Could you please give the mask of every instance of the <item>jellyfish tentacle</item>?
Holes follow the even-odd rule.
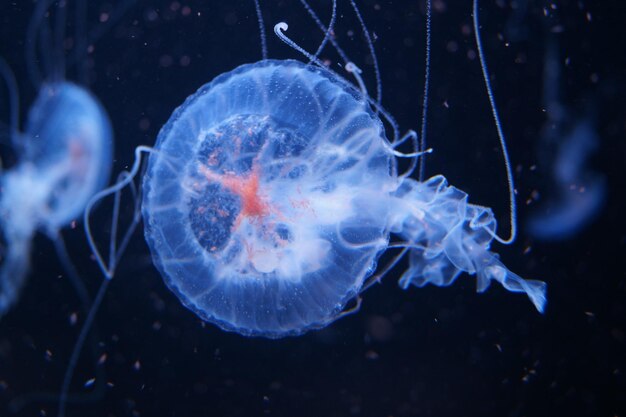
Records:
[[[56,233],[49,236],[53,242],[57,256],[59,259],[63,268],[75,291],[82,305],[86,312],[91,302],[89,294],[82,280],[81,280],[77,270],[69,255],[65,241],[61,232],[57,231]]]
[[[68,398],[70,384],[83,346],[90,331],[109,284],[110,280],[108,279],[103,279],[97,294],[84,322],[78,337],[73,348],[69,363],[64,376],[59,398],[59,406],[58,417],[64,417]]]
[[[29,22],[27,28],[26,46],[25,51],[27,67],[27,71],[33,85],[38,88],[44,81],[41,68],[37,66],[37,50],[39,45],[38,41],[49,41],[49,37],[45,36],[38,36],[42,31],[49,30],[47,23],[43,22],[47,10],[53,2],[52,0],[38,2],[32,17]],[[45,67],[51,61],[44,53],[42,60]],[[51,51],[50,44],[40,48],[46,52]],[[38,40],[38,37],[43,38]]]
[[[0,223],[0,229],[4,242],[0,240],[0,259],[2,262],[0,266],[0,318],[15,304],[24,286],[30,265],[30,249],[32,241],[32,234],[23,235],[20,233],[13,233],[9,224],[5,224],[3,219]]]
[[[405,171],[405,172],[399,175],[400,179],[406,178],[412,175],[417,165],[417,159],[424,156],[424,151],[420,147],[419,141],[416,132],[410,129],[400,140],[392,144],[392,153],[398,158],[410,158],[410,164]],[[406,140],[411,139],[411,144],[413,152],[407,153],[400,152],[395,149],[406,141]],[[432,152],[432,150],[427,150],[428,153]]]
[[[423,149],[422,146],[423,142],[419,140],[417,134],[414,130],[410,130],[398,140],[384,145],[389,146],[391,154],[398,158],[411,158],[410,166],[406,169],[404,173],[398,175],[400,179],[407,178],[413,174],[417,166],[418,160],[433,152],[433,148]],[[404,143],[409,139],[411,139],[412,148],[413,152],[400,152],[395,149]]]
[[[377,270],[377,272],[366,279],[362,287],[362,291],[366,290],[375,284],[381,282],[382,278],[394,268],[404,257],[410,248],[410,245],[399,245],[391,244],[386,248],[390,249],[399,248],[403,249],[399,253],[392,258],[385,266]]]
[[[362,77],[361,78],[362,70],[353,62],[348,62],[345,66],[345,70],[353,75],[356,80],[360,90],[364,97],[369,97],[367,89]]]
[[[274,27],[274,31],[277,36],[286,44],[293,49],[299,52],[309,59],[312,62],[321,67],[324,67],[323,63],[322,63],[314,56],[301,47],[284,33],[289,29],[289,25],[285,22],[278,22]]]
[[[318,27],[325,35],[328,34],[332,35],[333,25],[330,25],[327,27],[323,24],[319,18],[316,13],[306,0],[299,0],[305,9],[307,11]],[[333,36],[329,36],[328,39],[331,43],[345,64],[351,61],[345,52],[341,47]],[[334,10],[336,7],[336,0],[333,0],[334,6],[333,4]],[[319,50],[321,53],[322,46],[321,44]],[[333,21],[331,16],[331,22]]]
[[[503,238],[497,235],[495,231],[491,232],[494,239],[503,244],[510,244],[514,242],[517,234],[517,222],[515,188],[511,164],[505,137],[495,101],[495,99],[489,78],[489,72],[487,66],[480,35],[480,27],[478,19],[478,0],[473,0],[473,22],[475,38],[477,48],[482,71],[495,125],[497,131],[506,171],[509,195],[510,229],[508,238]]]
[[[131,235],[139,221],[139,199],[135,198],[134,214],[131,224],[125,233],[119,248],[116,249],[116,244],[113,240],[117,235],[117,224],[119,220],[119,215],[120,193],[127,186],[131,187],[131,192],[136,196],[133,180],[138,173],[141,165],[141,156],[145,153],[158,153],[154,149],[142,145],[135,148],[135,160],[131,169],[128,173],[123,173],[115,184],[95,194],[89,201],[85,209],[83,218],[84,222],[85,232],[90,248],[105,278],[109,280],[113,278],[119,259],[127,245]],[[109,260],[106,262],[94,239],[90,221],[91,213],[97,204],[106,197],[113,194],[114,196],[114,208],[112,216],[112,238],[109,243],[109,250],[113,252],[109,254]]]
[[[80,330],[79,336],[74,345],[68,366],[65,372],[59,396],[59,416],[63,417],[65,407],[70,397],[69,390],[72,377],[86,339],[89,333],[93,328],[93,322],[101,301],[102,296],[98,295],[93,303],[68,253],[62,233],[59,230],[56,234],[49,237],[53,240],[57,255],[63,266],[81,302],[82,308],[86,318]],[[104,373],[102,367],[96,364],[96,398],[102,395],[104,387]],[[93,356],[97,361],[98,355],[97,332],[94,330],[91,334],[91,341]],[[56,396],[53,400],[57,400]]]
[[[265,60],[268,58],[268,54],[266,34],[263,16],[259,0],[254,0],[255,10],[257,17],[258,24],[261,43],[261,47],[262,59]]]
[[[362,93],[364,93],[364,97],[373,108],[377,114],[382,115],[382,119],[386,122],[391,130],[391,143],[396,142],[400,136],[398,124],[390,113],[384,108],[380,102],[367,95],[367,91],[361,77],[359,75],[361,71],[338,43],[334,36],[329,36],[329,40],[343,61],[344,69],[349,72],[351,72],[357,81],[357,84]],[[327,28],[321,21],[316,13],[306,0],[300,0],[302,5],[318,27],[323,33],[332,35],[331,31],[332,27],[331,25]],[[309,58],[310,54],[297,45],[283,33],[282,34],[276,33],[287,45],[302,53]],[[317,59],[313,60],[310,59],[309,64],[312,63],[321,67],[343,79],[343,78],[330,68],[327,67]],[[317,52],[313,57],[318,57]],[[353,69],[358,68],[358,73]],[[274,30],[277,31],[276,25]],[[287,24],[282,22],[279,24]],[[426,148],[423,145],[422,149]]]
[[[336,19],[336,10],[337,0],[333,0],[332,4],[332,8],[331,17],[327,30],[323,29],[324,37],[322,41],[315,52],[314,57],[319,58],[322,51],[328,42],[330,37],[335,35],[333,31]]]
[[[424,86],[422,107],[420,141],[420,150],[425,151],[427,144],[426,136],[427,126],[427,115],[429,94],[430,76],[431,46],[431,31],[432,9],[432,0],[426,0],[426,27],[425,31],[426,35],[425,48],[425,63]],[[425,169],[425,154],[419,157],[418,178],[419,181],[424,181]]]
[[[67,1],[65,0],[58,1],[55,13],[55,20],[52,32],[54,47],[52,53],[55,55],[52,70],[52,79],[57,82],[64,79],[66,63],[65,62],[64,45],[63,45],[66,33],[67,7]]]
[[[64,417],[66,405],[68,400],[69,389],[76,365],[87,337],[92,327],[97,313],[107,290],[109,282],[114,276],[120,258],[125,250],[132,235],[140,219],[140,210],[137,190],[133,180],[138,173],[141,165],[141,157],[142,153],[156,152],[145,146],[138,146],[135,150],[135,160],[130,171],[124,171],[119,174],[115,184],[95,194],[88,202],[83,215],[85,233],[92,252],[105,278],[102,282],[95,299],[88,312],[71,354],[69,363],[64,376],[59,398],[59,417]],[[93,208],[103,199],[113,193],[114,198],[113,207],[111,218],[111,236],[109,242],[109,255],[107,263],[95,242],[90,223],[90,218]],[[134,203],[132,220],[125,232],[119,245],[117,245],[121,196],[122,191],[126,186],[130,188]]]
[[[381,104],[382,98],[382,86],[381,75],[377,57],[375,51],[374,45],[371,36],[360,11],[354,0],[350,0],[351,5],[359,22],[369,50],[372,58],[374,68],[376,84],[376,103]]]
[[[358,294],[357,294],[354,299],[354,305],[349,307],[344,308],[341,312],[337,315],[336,320],[338,320],[345,317],[359,312],[362,304],[362,297]]]
[[[14,72],[12,71],[10,67],[4,59],[0,56],[0,77],[2,77],[8,90],[9,102],[9,132],[11,144],[14,146],[18,146],[19,128],[19,95],[17,83]]]
[[[114,208],[112,212],[111,224],[112,224],[111,238],[109,242],[109,261],[110,269],[114,271],[121,256],[124,252],[134,231],[140,220],[140,200],[135,182],[131,181],[128,184],[131,191],[131,199],[133,202],[133,214],[131,222],[129,226],[126,230],[119,245],[117,243],[117,236],[119,224],[121,196],[121,191],[114,194]],[[131,174],[127,171],[122,171],[118,177],[118,182],[122,181]]]

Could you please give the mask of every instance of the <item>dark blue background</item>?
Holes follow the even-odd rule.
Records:
[[[622,29],[626,16],[625,6],[608,2],[560,1],[546,18],[544,1],[530,2],[527,12],[519,11],[523,1],[482,2],[482,32],[495,90],[516,173],[521,234],[511,247],[492,246],[515,273],[549,283],[547,314],[539,315],[524,296],[508,293],[496,285],[483,294],[475,295],[475,281],[463,275],[453,287],[399,290],[394,272],[365,294],[361,311],[314,333],[275,341],[245,338],[202,323],[167,290],[152,264],[141,231],[137,232],[97,316],[99,350],[106,352],[105,379],[112,383],[97,400],[69,407],[67,416],[513,416],[626,416],[626,338],[624,325],[626,233],[624,200],[626,159],[624,90],[625,58]],[[98,24],[101,14],[121,7],[112,2],[90,1],[86,28],[102,32],[87,59],[89,87],[109,112],[115,131],[115,173],[131,164],[135,145],[151,145],[176,105],[218,74],[261,58],[256,15],[251,1],[139,1],[111,25]],[[432,77],[428,140],[436,152],[427,159],[427,174],[444,173],[452,183],[468,192],[473,202],[494,207],[504,231],[508,223],[505,175],[473,42],[470,2],[437,1],[433,16]],[[545,45],[549,30],[559,24],[563,31],[558,37],[560,53],[572,63],[563,71],[564,101],[574,114],[582,114],[590,102],[597,113],[601,147],[590,163],[608,177],[609,195],[600,218],[571,240],[541,244],[523,233],[523,224],[534,207],[525,204],[532,191],[549,192],[547,170],[529,168],[538,163],[539,137],[545,118],[541,96]],[[0,322],[0,415],[7,416],[10,401],[36,391],[57,392],[79,327],[70,325],[69,315],[80,310],[80,305],[55,256],[52,243],[38,236],[32,253],[33,271],[19,303]],[[377,35],[375,44],[383,76],[384,104],[404,129],[419,129],[424,70],[424,1],[359,1],[370,31]],[[26,26],[34,10],[29,1],[0,1],[0,53],[15,70],[21,93],[23,118],[36,93],[25,74],[24,49]],[[270,58],[302,58],[274,37],[272,26],[283,19],[291,25],[288,34],[308,50],[314,50],[322,37],[297,1],[266,1],[261,1],[267,28]],[[370,91],[374,91],[371,61],[357,22],[345,1],[341,1],[336,38],[364,70]],[[89,255],[81,225],[64,231],[71,254],[93,295],[102,278]],[[86,347],[79,364],[71,391],[91,391],[82,384],[95,375],[93,353]],[[34,400],[14,416],[55,415],[56,404]],[[330,1],[313,2],[325,22],[330,18]],[[95,217],[100,230],[107,230],[106,206]],[[4,166],[14,161],[9,147],[1,147]],[[7,99],[2,86],[1,118],[7,121]],[[72,65],[66,78],[76,80],[78,65]],[[327,49],[323,56],[336,64],[337,56]]]

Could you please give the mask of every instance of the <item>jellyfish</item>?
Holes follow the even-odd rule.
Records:
[[[113,159],[113,140],[111,123],[102,104],[87,88],[86,54],[90,46],[134,4],[134,0],[121,1],[106,19],[107,23],[99,25],[89,32],[85,31],[86,11],[87,2],[77,0],[71,9],[67,1],[40,0],[36,2],[34,11],[28,26],[26,41],[26,60],[28,77],[38,93],[28,111],[22,132],[20,128],[18,89],[14,75],[8,64],[0,57],[0,73],[7,86],[10,110],[8,127],[11,149],[15,156],[15,163],[0,173],[0,318],[16,303],[29,272],[31,247],[34,235],[39,232],[45,235],[53,242],[59,259],[77,294],[85,315],[86,331],[79,335],[70,363],[75,363],[92,326],[88,313],[92,303],[98,303],[98,295],[93,302],[67,251],[62,234],[64,228],[81,220],[87,204],[94,195],[108,184]],[[59,400],[59,394],[43,393],[26,393],[9,403],[9,409],[15,412],[30,402]],[[68,367],[61,389],[60,402],[63,406],[67,400],[72,367]],[[66,24],[70,11],[74,13],[74,38],[68,36]],[[98,366],[96,390],[104,388],[103,369]],[[94,357],[98,354],[97,338],[92,331],[92,346]],[[66,80],[66,73],[75,72],[76,81]],[[89,397],[78,395],[72,399],[83,401]],[[75,45],[71,50],[65,47],[70,44]],[[117,236],[115,228],[111,236]]]
[[[330,25],[325,26],[305,0],[300,1],[326,35],[316,53],[310,54],[285,35],[288,25],[282,21],[275,26],[275,35],[306,57],[308,62],[268,59],[264,40],[262,61],[243,65],[202,86],[175,110],[158,135],[155,147],[137,147],[134,166],[124,180],[94,196],[84,215],[89,242],[104,273],[110,279],[110,272],[92,237],[89,219],[92,207],[105,196],[119,193],[139,172],[142,154],[150,155],[142,182],[142,209],[145,237],[155,265],[170,290],[199,318],[240,335],[273,338],[300,335],[310,330],[323,328],[351,311],[347,306],[388,273],[405,256],[409,262],[399,281],[400,286],[451,285],[461,273],[476,275],[478,292],[485,291],[494,280],[511,292],[525,293],[540,313],[545,309],[545,282],[524,279],[507,269],[490,247],[494,239],[506,244],[515,240],[516,224],[512,174],[479,36],[478,5],[474,2],[474,28],[485,81],[506,163],[510,196],[511,237],[505,239],[497,235],[495,216],[490,208],[468,202],[470,197],[439,174],[424,180],[411,178],[421,157],[428,153],[412,130],[401,137],[398,126],[380,103],[380,83],[375,98],[369,95],[358,66],[349,60],[332,35],[336,1]],[[319,52],[329,41],[345,59],[344,68],[357,81],[353,84],[318,60]],[[390,265],[378,267],[378,259],[388,249],[401,249]],[[361,23],[374,59],[373,44],[354,0],[349,2]],[[409,159],[409,169],[399,173],[399,159]],[[405,153],[398,149],[405,143],[413,144],[413,152]]]
[[[89,303],[86,292],[79,282],[66,250],[60,231],[74,220],[79,219],[89,199],[107,184],[112,160],[112,132],[108,116],[95,96],[82,86],[65,79],[66,61],[63,44],[65,36],[66,2],[59,2],[54,10],[48,10],[52,2],[39,0],[29,24],[26,46],[27,65],[30,78],[38,93],[28,112],[23,132],[19,132],[18,100],[17,85],[7,64],[3,60],[0,67],[8,88],[11,108],[9,132],[17,163],[0,174],[0,227],[3,236],[0,277],[0,317],[16,302],[28,272],[31,240],[35,232],[41,231],[54,242],[57,252],[84,305]],[[44,22],[47,12],[54,12],[56,23],[49,38],[40,32],[48,27]],[[81,41],[83,34],[77,33],[76,41],[84,54],[86,47]],[[77,19],[80,19],[81,7],[76,7]],[[44,68],[39,67],[39,62],[44,62]],[[37,58],[37,51],[41,51],[41,56]]]
[[[603,207],[606,199],[606,180],[604,176],[588,167],[588,160],[598,146],[599,139],[593,113],[590,109],[586,109],[581,116],[574,115],[574,111],[563,103],[560,56],[559,57],[557,34],[550,34],[546,46],[544,77],[544,104],[547,114],[547,119],[539,142],[540,170],[551,171],[549,186],[544,192],[539,194],[540,206],[527,221],[528,233],[539,239],[550,240],[561,240],[572,236],[584,229],[589,223],[595,219]]]

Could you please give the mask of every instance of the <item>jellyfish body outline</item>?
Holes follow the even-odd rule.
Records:
[[[156,265],[169,286],[186,306],[208,321],[219,322],[220,327],[251,335],[260,334],[263,327],[267,327],[264,336],[280,337],[284,332],[276,322],[295,320],[287,327],[293,335],[310,326],[321,327],[329,323],[329,308],[333,317],[340,313],[348,301],[356,296],[362,283],[352,276],[363,277],[373,266],[374,257],[386,247],[388,240],[384,232],[383,211],[363,210],[362,227],[368,227],[367,239],[353,227],[350,233],[340,231],[337,226],[344,221],[355,222],[342,203],[352,197],[364,200],[374,198],[368,191],[373,183],[383,188],[390,169],[390,154],[382,141],[370,140],[382,136],[382,123],[374,117],[365,100],[357,100],[357,91],[320,68],[307,66],[297,61],[268,60],[239,67],[204,86],[178,109],[163,128],[155,146],[159,153],[151,155],[143,182],[143,210],[146,238]],[[206,218],[213,215],[239,225],[240,237],[246,248],[229,243],[225,249],[234,260],[228,263],[210,262],[200,249],[210,250],[227,240],[229,226]],[[259,329],[245,327],[225,318],[229,312],[216,312],[221,307],[228,309],[229,300],[239,303],[249,317],[258,306],[268,313],[266,325],[257,315]],[[294,103],[277,104],[285,97],[302,94],[306,99],[311,88],[321,94],[307,107],[293,113]],[[345,241],[351,232],[353,241],[343,247],[341,267],[334,269],[328,265],[328,251],[338,251],[328,241]],[[260,184],[265,195],[249,195],[246,182],[237,183],[248,174],[253,178],[273,178]],[[212,118],[201,112],[205,100],[214,100],[222,97],[215,119],[220,126],[211,126]],[[199,137],[191,131],[185,133],[178,123],[199,128],[209,139],[203,144],[180,140],[185,137]],[[323,123],[322,118],[327,118],[329,126],[336,123],[332,141],[324,141],[325,134],[314,135]],[[239,129],[243,130],[240,149],[221,140]],[[315,216],[327,239],[306,227],[307,215]],[[195,304],[193,295],[206,286],[214,286],[212,296]],[[259,270],[268,271],[265,290],[251,284]],[[179,237],[171,241],[162,226],[164,221],[179,230]],[[206,183],[224,204],[220,207],[205,194]],[[213,280],[204,274],[208,270],[218,271],[218,264],[227,269]],[[249,91],[236,85],[249,76],[255,80]],[[259,233],[254,223],[267,221],[276,224]],[[223,285],[242,292],[241,297],[228,296],[228,289],[219,289]],[[271,83],[276,95],[260,93],[266,83]],[[335,107],[333,114],[314,113],[330,105]],[[251,276],[249,281],[239,275],[240,281],[233,274],[240,269]],[[189,272],[188,278],[171,276],[178,270]],[[199,224],[189,226],[183,224],[186,215]],[[281,115],[269,112],[273,107],[286,109]],[[242,266],[241,257],[250,256],[251,264]],[[188,254],[182,262],[175,258],[186,250]],[[212,166],[215,158],[231,160]],[[302,320],[294,315],[298,309],[307,318]],[[188,112],[207,117],[189,119]],[[237,219],[232,216],[239,206],[242,215]],[[275,311],[287,311],[286,316],[273,316]],[[214,235],[201,236],[207,226]],[[293,84],[285,83],[285,75],[292,76]],[[193,228],[196,233],[196,239],[186,236]],[[239,116],[238,105],[247,102],[243,111]],[[246,143],[246,131],[250,136],[254,144]],[[361,175],[365,165],[369,168],[367,176]],[[193,275],[204,276],[197,281],[190,279]],[[213,258],[224,255],[216,249]],[[259,105],[266,113],[256,113]],[[315,310],[317,300],[323,304]],[[168,212],[169,205],[178,206]]]
[[[545,283],[524,280],[509,271],[488,248],[495,234],[495,219],[490,209],[467,203],[468,196],[438,176],[422,182],[393,175],[391,143],[386,139],[382,124],[356,89],[322,68],[305,65],[297,61],[266,61],[243,65],[205,85],[176,110],[159,135],[143,181],[145,235],[156,266],[170,289],[198,316],[225,329],[245,335],[273,338],[295,335],[330,324],[361,291],[366,279],[374,272],[379,255],[387,248],[390,232],[409,243],[409,267],[400,280],[400,286],[450,285],[462,271],[478,275],[477,291],[484,291],[494,279],[510,291],[527,293],[539,311],[543,310]],[[277,157],[274,149],[279,145],[292,146],[297,142],[301,153]],[[251,175],[260,177],[259,190],[250,195],[245,183]],[[326,84],[332,84],[339,98],[323,99]],[[247,210],[248,198],[264,206],[258,211]],[[349,251],[355,251],[360,269],[351,270],[345,265],[356,265]],[[270,85],[276,96],[264,95],[261,89]],[[280,136],[281,123],[294,129]],[[325,230],[327,216],[331,218],[332,232]],[[319,242],[302,248],[300,241]],[[355,110],[344,110],[352,99]],[[306,123],[314,125],[307,133]],[[313,261],[315,269],[306,268]]]

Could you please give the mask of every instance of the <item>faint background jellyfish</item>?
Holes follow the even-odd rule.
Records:
[[[75,11],[73,40],[79,53],[66,54],[66,34],[67,4],[63,1],[53,6],[51,1],[38,1],[35,6],[28,28],[25,49],[29,78],[38,95],[29,109],[24,127],[24,132],[20,132],[18,85],[8,65],[2,59],[0,66],[7,86],[9,101],[9,114],[8,134],[15,162],[0,177],[0,221],[3,234],[2,268],[0,276],[0,315],[4,314],[17,301],[27,276],[31,256],[30,245],[36,231],[41,231],[53,241],[57,254],[86,312],[90,302],[90,298],[84,285],[77,275],[60,231],[80,216],[88,199],[107,182],[111,165],[113,145],[109,120],[96,98],[84,88],[65,79],[67,66],[76,66],[77,77],[84,81],[86,77],[84,64],[86,52],[85,35],[81,24],[86,3],[80,2]],[[16,408],[31,400],[31,394],[27,394]]]
[[[87,2],[80,0],[69,4],[65,1],[40,0],[36,2],[28,25],[24,49],[28,78],[37,95],[29,110],[21,133],[19,113],[18,84],[8,64],[0,58],[0,70],[8,90],[9,118],[7,133],[11,164],[4,167],[0,177],[0,229],[2,233],[0,244],[0,317],[16,302],[25,283],[30,263],[32,242],[37,231],[47,236],[53,243],[66,275],[74,287],[86,316],[91,304],[91,299],[71,260],[62,235],[62,229],[79,221],[89,199],[108,182],[113,156],[112,129],[107,114],[98,100],[87,88],[87,56],[89,48],[103,32],[103,25],[89,32],[85,30]],[[15,412],[28,403],[39,400],[57,400],[59,395],[46,393],[28,393],[12,402],[10,408]],[[114,15],[100,21],[113,22],[135,1],[125,1]],[[98,386],[103,387],[102,369],[98,368]],[[74,312],[70,317],[70,323],[75,325],[78,316]],[[72,74],[78,82],[67,81],[66,74]],[[95,338],[92,346],[96,352]]]
[[[73,54],[66,53],[66,21],[68,17],[66,1],[56,2],[56,7],[51,7],[53,1],[43,0],[36,3],[28,28],[25,48],[28,73],[31,82],[37,91],[37,97],[29,109],[24,126],[24,132],[20,132],[18,87],[7,64],[2,64],[4,78],[8,87],[10,110],[8,132],[16,163],[2,171],[0,203],[1,220],[9,255],[6,268],[12,269],[13,273],[5,275],[0,283],[1,299],[6,300],[0,306],[0,314],[5,313],[18,297],[24,282],[29,256],[28,245],[20,244],[20,240],[31,240],[35,231],[40,230],[54,242],[57,253],[85,306],[89,304],[87,293],[77,276],[69,258],[60,231],[81,215],[89,198],[107,183],[111,164],[113,145],[109,120],[98,100],[86,89],[65,79],[66,67],[75,67],[79,79],[86,79],[84,64],[87,46],[82,24],[85,2],[78,2],[74,11],[74,41],[77,47]],[[12,259],[21,263],[18,274],[8,261]],[[15,254],[10,247],[14,242],[21,252]]]
[[[595,121],[596,117],[590,103],[582,112],[569,108],[564,102],[562,66],[568,59],[562,59],[558,46],[558,32],[548,34],[546,44],[543,90],[543,104],[546,110],[546,121],[538,145],[539,163],[539,173],[550,172],[550,181],[541,190],[533,194],[534,199],[538,200],[539,206],[527,221],[528,232],[533,236],[540,239],[559,240],[569,238],[584,229],[598,214],[603,207],[606,197],[606,181],[603,175],[589,168],[590,156],[598,149],[599,139]]]

